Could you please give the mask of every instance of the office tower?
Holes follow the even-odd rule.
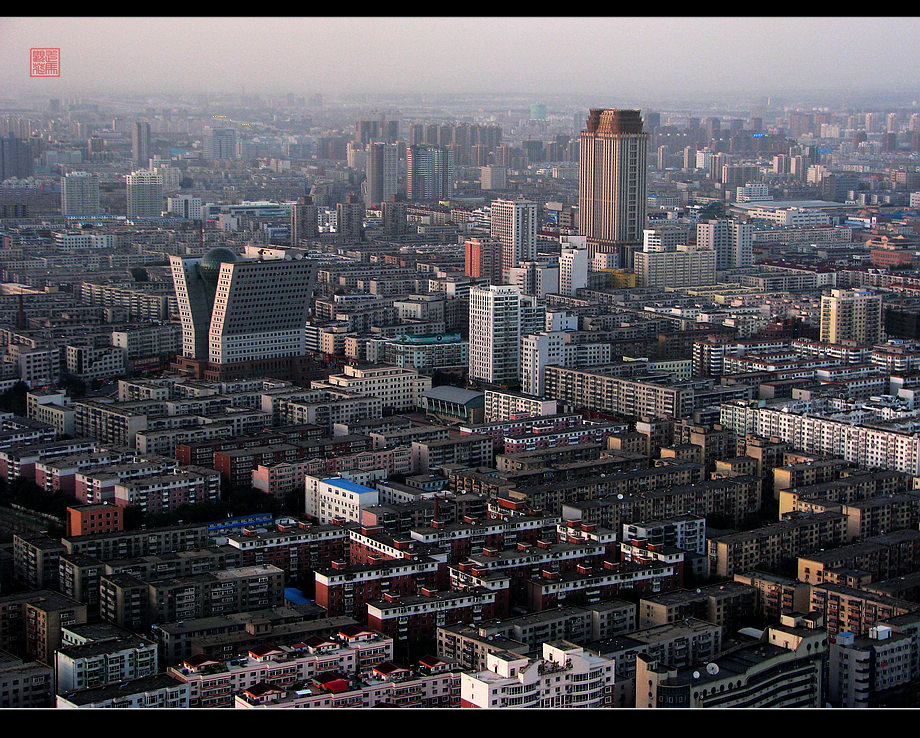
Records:
[[[507,271],[522,261],[533,261],[537,255],[537,206],[535,202],[527,200],[499,200],[491,202],[491,238],[503,243],[501,266],[503,278],[507,275]]]
[[[695,148],[688,146],[683,149],[683,159],[682,166],[683,170],[688,171],[694,169],[696,165],[697,150]]]
[[[61,181],[61,188],[62,216],[89,216],[101,214],[100,206],[99,181],[95,175],[85,172],[72,172],[64,176]]]
[[[163,201],[163,177],[148,170],[139,170],[126,177],[127,199],[127,215],[128,219],[137,218],[146,218],[159,217],[162,211]]]
[[[498,284],[502,283],[501,261],[502,245],[500,241],[472,238],[465,242],[464,247],[465,258],[464,275],[488,280],[490,284]]]
[[[33,174],[34,168],[31,145],[10,133],[8,135],[0,139],[0,181],[12,178],[26,178]]]
[[[882,296],[866,290],[856,289],[852,290],[832,289],[830,295],[822,295],[821,304],[820,341],[835,344],[848,340],[867,345],[872,345],[882,340]]]
[[[398,170],[398,151],[396,145],[379,142],[367,144],[366,155],[366,166],[367,188],[366,206],[374,208],[397,194]]]
[[[132,128],[132,158],[135,163],[145,168],[148,166],[151,153],[150,149],[151,133],[150,122],[137,121]]]
[[[481,178],[480,176],[480,186],[482,190],[504,190],[507,186],[507,168],[502,166],[489,165],[480,167]]]
[[[345,203],[337,203],[336,208],[336,232],[351,239],[361,240],[363,233],[363,223],[365,212],[364,204],[360,202],[347,202]]]
[[[384,236],[394,236],[405,235],[408,231],[407,206],[405,202],[401,202],[393,200],[389,200],[381,203],[381,212],[382,228]]]
[[[697,223],[696,239],[698,247],[714,249],[717,256],[716,269],[725,269],[751,266],[753,262],[753,224],[732,220],[722,219]]]
[[[291,222],[290,226],[291,240],[291,245],[295,247],[299,246],[302,239],[313,239],[319,234],[318,215],[318,208],[313,203],[312,199],[307,196],[299,197],[298,202],[291,206]]]
[[[559,294],[575,296],[578,289],[587,287],[589,266],[589,254],[585,244],[567,244],[562,236],[560,240],[562,244],[559,260]]]
[[[453,194],[454,164],[454,152],[445,146],[431,145],[407,146],[407,201],[435,201],[449,199]]]
[[[579,209],[579,230],[598,251],[621,251],[621,245],[639,245],[642,240],[642,232],[646,225],[647,189],[647,163],[649,134],[643,132],[643,123],[639,110],[614,110],[592,109],[580,137]]]
[[[504,385],[515,384],[519,381],[521,322],[521,296],[517,287],[506,285],[493,285],[486,287],[475,287],[470,290],[469,343],[469,379]]]
[[[167,211],[188,220],[197,221],[201,221],[202,199],[188,195],[179,195],[179,196],[167,198]]]
[[[300,356],[306,353],[306,325],[315,284],[316,266],[309,260],[243,260],[226,248],[216,248],[199,258],[170,257],[175,289],[183,331],[182,356],[218,364],[228,364],[290,356]]]
[[[635,252],[634,257],[634,268],[637,286],[656,288],[710,285],[716,283],[716,252],[712,249],[700,249],[682,245],[676,251],[660,252]]]
[[[204,158],[208,160],[237,159],[237,137],[236,130],[231,128],[211,128],[205,130],[204,143]]]

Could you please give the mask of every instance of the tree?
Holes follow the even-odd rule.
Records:
[[[144,282],[149,282],[149,275],[147,271],[142,267],[133,267],[129,270],[135,282],[141,283]]]

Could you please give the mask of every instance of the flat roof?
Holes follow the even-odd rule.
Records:
[[[376,492],[376,490],[354,482],[345,478],[337,477],[335,478],[328,478],[320,480],[325,484],[358,494],[362,494],[370,492]]]

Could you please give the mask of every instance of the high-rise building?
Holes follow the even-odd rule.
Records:
[[[365,210],[364,204],[360,202],[348,202],[344,203],[337,203],[336,208],[336,232],[349,238],[358,240],[362,239]]]
[[[491,238],[503,244],[501,266],[503,278],[507,276],[508,270],[517,266],[520,261],[535,261],[537,254],[537,206],[535,202],[527,200],[498,200],[491,202]]]
[[[216,248],[199,258],[170,257],[183,334],[182,355],[220,365],[290,356],[300,356],[306,354],[306,325],[315,284],[316,266],[311,260],[282,259],[242,260],[226,248]]]
[[[382,228],[384,236],[394,236],[406,234],[408,229],[407,206],[405,202],[391,200],[381,202],[381,212]]]
[[[151,127],[149,122],[141,121],[137,121],[132,128],[132,158],[135,163],[146,168],[149,164],[150,155]]]
[[[454,152],[446,146],[424,145],[409,145],[406,152],[407,166],[407,201],[434,201],[452,198],[453,193],[454,165]]]
[[[585,244],[575,243],[566,243],[565,236],[560,239],[562,246],[559,259],[559,294],[574,296],[579,288],[587,287],[590,258]]]
[[[127,199],[127,215],[128,219],[160,217],[163,207],[163,180],[162,176],[147,170],[140,170],[134,172],[126,177]]]
[[[498,284],[502,282],[501,261],[502,245],[499,241],[475,238],[471,238],[464,243],[465,262],[464,275],[489,280],[490,284]]]
[[[643,132],[643,122],[639,110],[614,110],[592,109],[580,137],[579,208],[579,232],[587,237],[593,251],[617,251],[642,244],[642,231],[646,226],[647,192],[647,178],[649,134]]]
[[[386,201],[397,194],[398,172],[398,151],[396,145],[379,142],[367,144],[366,168],[367,190],[365,202],[368,207],[375,207],[381,203]]]
[[[12,178],[23,178],[31,176],[34,170],[32,151],[29,143],[10,133],[0,139],[0,181]]]
[[[830,295],[822,295],[821,304],[820,341],[827,343],[839,343],[848,339],[868,346],[877,343],[882,339],[882,296],[866,290],[858,289],[850,290],[832,289]]]
[[[314,238],[319,234],[318,215],[318,209],[310,197],[304,196],[291,206],[291,223],[290,227],[291,239],[291,245],[295,247],[299,245],[301,240]]]
[[[702,248],[713,248],[716,252],[716,269],[725,269],[751,266],[753,262],[753,224],[727,219],[721,219],[697,223],[697,245]]]
[[[188,220],[197,221],[201,220],[202,201],[201,198],[188,195],[179,195],[179,196],[167,198],[167,211]]]
[[[62,216],[91,216],[100,214],[99,180],[96,176],[87,172],[72,172],[65,175],[61,181],[61,200]]]
[[[507,168],[502,166],[489,165],[480,167],[480,186],[482,190],[504,190],[507,186]]]
[[[716,252],[712,249],[699,249],[681,245],[676,251],[658,252],[636,252],[634,256],[634,268],[638,286],[662,289],[666,287],[695,286],[716,284]]]
[[[470,290],[470,306],[469,329],[470,342],[469,357],[469,375],[471,379],[502,385],[515,384],[519,381],[520,364],[521,310],[521,294],[517,287],[508,285],[492,285],[487,287],[475,287]]]
[[[208,160],[233,159],[237,159],[237,137],[236,130],[231,128],[211,128],[206,130],[204,138],[204,158]]]

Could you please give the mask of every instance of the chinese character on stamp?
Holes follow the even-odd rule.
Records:
[[[30,77],[60,77],[60,48],[30,48]]]

